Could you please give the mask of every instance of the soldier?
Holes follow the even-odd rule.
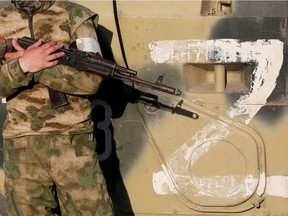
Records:
[[[90,103],[86,96],[96,93],[102,80],[99,76],[90,74],[59,64],[57,59],[63,56],[64,52],[54,52],[63,46],[67,47],[76,40],[78,47],[83,47],[89,51],[100,52],[94,25],[97,19],[97,15],[88,9],[72,2],[60,1],[16,0],[0,11],[0,35],[6,38],[17,38],[26,36],[40,40],[24,51],[15,39],[11,41],[16,52],[6,52],[0,68],[1,72],[0,81],[0,98],[7,98],[7,107],[8,114],[3,128],[4,146],[4,161],[6,206],[8,215],[53,215],[53,209],[59,205],[62,215],[113,215],[112,205],[102,173],[95,152],[95,140],[92,135],[93,125],[91,118]],[[68,104],[52,109],[48,88],[64,93],[68,100]],[[41,41],[48,41],[44,45]]]

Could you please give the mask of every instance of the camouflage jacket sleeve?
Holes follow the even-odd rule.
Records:
[[[39,82],[55,90],[63,92],[68,94],[83,95],[90,95],[95,93],[99,87],[102,80],[101,76],[93,75],[93,74],[81,71],[81,72],[73,68],[67,66],[61,65],[56,65],[58,66],[48,69],[46,69],[38,74],[39,78],[38,79]],[[72,42],[78,38],[82,38],[86,37],[97,39],[94,23],[92,19],[88,19],[78,27],[72,35]],[[36,79],[37,75],[34,75]]]
[[[17,92],[18,89],[24,86],[26,86],[31,82],[33,78],[33,74],[24,74],[23,71],[20,66],[19,63],[18,58],[14,60],[6,63],[0,66],[0,74],[1,72],[0,81],[0,98],[8,97],[12,95]]]

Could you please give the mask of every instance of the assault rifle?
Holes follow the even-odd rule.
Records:
[[[55,52],[64,52],[65,54],[63,57],[59,58],[59,64],[61,64],[75,68],[80,71],[85,71],[91,73],[96,74],[102,77],[113,78],[125,81],[129,81],[134,84],[139,85],[170,94],[175,95],[181,95],[181,91],[172,87],[162,84],[164,76],[163,74],[160,74],[155,84],[148,81],[141,79],[137,77],[137,71],[126,68],[118,65],[114,62],[102,58],[95,53],[86,52],[75,49],[69,49],[61,48]],[[68,104],[68,102],[65,94],[48,88],[49,90],[49,94],[52,106],[54,108],[60,107]],[[25,49],[34,44],[37,40],[27,37],[22,37],[17,39],[17,41],[21,47]],[[9,43],[5,42],[8,44],[7,49],[11,49]]]

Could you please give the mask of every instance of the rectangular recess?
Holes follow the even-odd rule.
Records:
[[[186,90],[191,93],[219,93],[215,91],[214,68],[215,65],[221,65],[225,66],[225,89],[222,93],[241,93],[249,91],[250,87],[252,69],[250,64],[242,63],[223,63],[219,64],[213,63],[188,63],[183,65],[183,69],[186,85]]]

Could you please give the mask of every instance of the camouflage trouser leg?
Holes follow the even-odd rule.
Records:
[[[37,216],[52,215],[51,210],[57,206],[52,187],[55,183],[62,215],[75,216],[86,215],[93,216],[108,216],[113,215],[111,201],[107,191],[106,184],[101,171],[98,161],[95,156],[95,143],[90,133],[81,135],[61,136],[57,135],[49,136],[30,136],[4,140],[4,163],[5,177],[6,207],[9,215]]]

